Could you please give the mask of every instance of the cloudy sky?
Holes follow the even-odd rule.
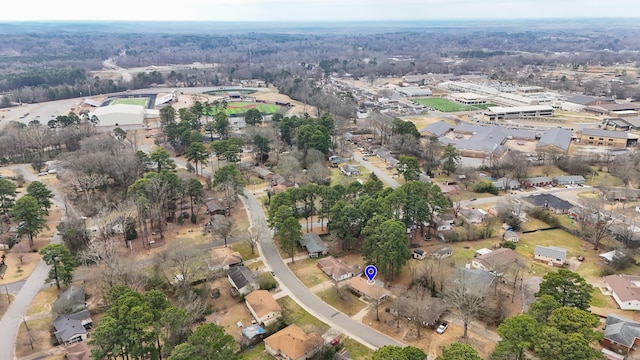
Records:
[[[640,17],[640,1],[636,0],[176,0],[172,1],[162,0],[112,0],[98,1],[76,0],[17,0],[3,6],[0,15],[0,20],[18,21],[27,20],[147,20],[242,21],[321,21],[370,20],[410,20],[494,18],[498,19],[531,18]]]

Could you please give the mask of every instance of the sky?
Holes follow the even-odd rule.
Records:
[[[179,0],[175,1],[157,0],[112,0],[98,1],[76,0],[18,0],[3,6],[0,15],[0,21],[93,20],[103,20],[194,21],[352,21],[498,19],[562,18],[640,17],[640,1],[636,0]]]

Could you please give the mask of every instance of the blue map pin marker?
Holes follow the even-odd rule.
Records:
[[[374,281],[374,279],[377,273],[377,268],[373,265],[368,265],[365,269],[365,274],[369,281],[369,283],[373,283]]]

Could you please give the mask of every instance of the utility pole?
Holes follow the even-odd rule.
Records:
[[[30,345],[32,350],[34,350],[33,342],[33,338],[30,332],[30,330],[26,321],[25,317],[23,315],[23,322],[27,331],[29,338]]]
[[[5,285],[5,289],[7,298],[9,304],[11,304],[11,300],[8,289],[7,285]]]

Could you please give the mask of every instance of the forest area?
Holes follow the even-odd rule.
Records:
[[[89,31],[83,26],[68,25],[64,31],[55,31],[44,25],[34,25],[38,32],[31,32],[27,26],[21,32],[12,27],[0,27],[0,76],[1,108],[21,102],[39,102],[75,97],[79,94],[100,94],[159,85],[176,86],[207,86],[232,85],[248,79],[261,79],[290,90],[290,84],[295,78],[320,80],[328,74],[350,74],[356,78],[395,77],[424,73],[483,74],[494,79],[514,84],[547,86],[557,90],[576,90],[581,87],[590,89],[579,80],[553,82],[538,75],[545,71],[566,68],[586,70],[590,66],[607,66],[633,63],[640,48],[637,26],[623,27],[623,19],[605,23],[569,23],[560,30],[552,24],[534,27],[500,26],[487,23],[466,28],[441,26],[384,28],[379,32],[364,28],[341,32],[315,30],[299,31],[283,29],[279,32],[248,28],[245,33],[220,30],[213,33],[201,33],[195,30],[172,33],[152,28],[146,33],[144,28],[110,32],[110,26],[97,24]],[[127,68],[199,63],[216,64],[214,69],[187,68],[183,70],[167,72],[141,72],[125,83],[93,76],[92,72],[103,68],[102,62],[112,58],[119,67]],[[613,91],[620,98],[637,94],[623,85]]]

